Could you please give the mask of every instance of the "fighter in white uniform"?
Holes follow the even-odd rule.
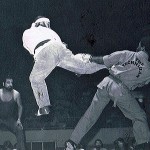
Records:
[[[129,51],[128,50],[118,51],[111,54],[103,57],[91,57],[90,61],[95,62],[99,64],[105,64],[109,70],[110,75],[104,78],[102,82],[98,84],[98,88],[90,106],[85,113],[78,123],[73,132],[69,140],[66,145],[66,150],[71,150],[75,149],[76,145],[80,142],[82,138],[90,129],[95,123],[98,119],[106,105],[108,104],[110,100],[114,101],[114,106],[117,105],[124,115],[126,117],[132,120],[133,126],[133,131],[136,141],[137,145],[136,150],[148,150],[149,148],[147,143],[149,142],[150,134],[146,116],[145,112],[141,108],[138,103],[132,95],[130,91],[140,86],[140,87],[150,82],[150,64],[149,60],[150,52],[150,37],[145,37],[141,39],[141,41],[137,49],[137,52]]]
[[[38,115],[47,114],[49,113],[49,107],[47,107],[51,105],[50,102],[46,84],[45,79],[51,72],[56,66],[58,66],[68,70],[76,73],[77,74],[90,74],[95,72],[101,69],[105,68],[105,66],[94,63],[88,63],[83,61],[82,57],[87,57],[90,55],[81,54],[73,55],[73,54],[66,46],[61,40],[58,34],[50,28],[50,21],[48,18],[42,17],[37,17],[35,21],[30,28],[24,31],[22,39],[23,41],[23,46],[34,56],[35,62],[34,66],[30,75],[30,80],[34,95],[38,106],[39,106]]]

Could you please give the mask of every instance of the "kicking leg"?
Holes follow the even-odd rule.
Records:
[[[82,59],[82,56],[85,54],[75,54],[77,55],[72,54],[72,52],[68,50],[68,56],[67,54],[65,58],[64,56],[64,59],[60,62],[58,66],[67,70],[72,71],[70,72],[75,72],[77,74],[91,74],[96,72],[102,69],[106,68],[106,66],[94,63],[86,62]]]

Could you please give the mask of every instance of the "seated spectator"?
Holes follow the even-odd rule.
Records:
[[[96,139],[94,143],[94,146],[92,150],[108,150],[102,146],[104,145],[103,144],[101,140],[100,139]]]
[[[128,143],[128,150],[135,150],[136,143],[135,138],[132,138]]]
[[[23,126],[21,121],[23,106],[22,107],[22,102],[21,98],[20,93],[13,88],[13,79],[11,76],[7,75],[3,80],[3,86],[4,87],[0,88],[0,131],[2,126],[3,127],[7,129],[16,136],[17,144],[18,147],[16,148],[19,150],[25,150],[25,136],[23,130]],[[10,141],[5,141],[7,142],[3,144],[10,144]]]
[[[118,138],[118,139],[114,141],[114,149],[112,150],[126,150],[126,144],[123,138]]]

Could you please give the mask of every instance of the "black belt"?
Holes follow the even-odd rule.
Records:
[[[43,41],[39,43],[38,43],[34,49],[34,53],[35,55],[35,50],[46,43],[50,41],[50,39],[48,39]]]

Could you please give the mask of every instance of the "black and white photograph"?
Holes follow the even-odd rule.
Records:
[[[0,0],[0,90],[0,150],[150,150],[150,0]]]

